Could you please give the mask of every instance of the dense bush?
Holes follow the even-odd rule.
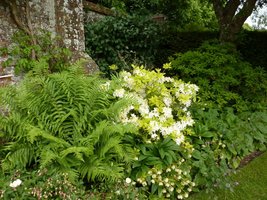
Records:
[[[265,49],[266,49],[267,43],[267,31],[243,31],[240,35],[240,36],[237,42],[237,48],[241,53],[245,60],[249,62],[253,65],[255,66],[259,66],[267,70],[267,53]]]
[[[176,75],[187,81],[197,84],[200,88],[199,96],[202,102],[208,103],[210,108],[211,106],[222,108],[226,106],[232,106],[238,110],[245,110],[256,103],[266,104],[267,94],[267,73],[261,68],[253,67],[247,62],[243,61],[237,51],[232,46],[215,43],[204,43],[201,47],[194,51],[189,51],[183,54],[177,54],[175,58],[172,59],[171,64],[171,70],[174,76]]]
[[[85,26],[86,46],[86,50],[91,57],[96,61],[100,68],[100,70],[107,74],[111,73],[110,72],[109,66],[115,64],[121,69],[129,70],[130,63],[137,63],[142,62],[149,66],[154,61],[159,41],[160,39],[158,26],[148,17],[131,16],[127,17],[122,17],[118,18],[108,17],[100,21],[93,24],[88,24]]]

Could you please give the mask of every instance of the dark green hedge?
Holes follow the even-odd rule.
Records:
[[[168,61],[168,57],[176,53],[183,53],[200,47],[203,42],[209,40],[217,39],[220,33],[216,32],[204,31],[206,32],[182,32],[174,34],[170,32],[164,35],[167,36],[161,44],[161,48],[160,55],[157,65],[159,64],[159,67],[163,63]],[[249,62],[253,65],[262,67],[267,69],[267,32],[249,31],[242,31],[240,34],[236,43],[237,45],[237,49],[241,54],[244,59]]]
[[[265,68],[267,71],[267,31],[263,32],[255,31],[243,31],[245,32],[241,33],[237,45],[238,50],[240,51],[245,60],[249,62],[253,65],[255,66],[259,66]]]

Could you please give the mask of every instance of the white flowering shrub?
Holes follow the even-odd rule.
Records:
[[[179,145],[185,140],[185,136],[186,128],[193,125],[194,122],[188,109],[194,99],[195,99],[198,89],[197,85],[185,83],[181,80],[176,80],[172,78],[163,76],[165,75],[159,71],[150,71],[146,70],[142,67],[138,67],[134,66],[133,74],[124,71],[119,74],[119,78],[121,82],[121,88],[116,89],[113,94],[116,97],[121,98],[127,96],[135,99],[136,103],[123,111],[120,116],[122,122],[127,123],[131,122],[137,125],[142,132],[147,142],[152,142],[161,138],[170,137]]]
[[[177,80],[166,76],[159,70],[153,71],[149,71],[141,67],[133,66],[133,73],[123,71],[112,81],[103,85],[104,88],[114,87],[113,97],[118,98],[130,98],[134,100],[132,105],[122,111],[119,117],[123,123],[134,123],[139,129],[139,138],[134,140],[134,144],[139,151],[139,155],[132,167],[131,177],[136,183],[140,187],[149,192],[150,196],[156,195],[161,197],[179,199],[187,198],[195,185],[190,174],[191,166],[190,158],[192,154],[193,148],[186,136],[190,133],[190,128],[194,123],[188,108],[195,99],[198,88],[196,85],[186,83],[181,80]]]

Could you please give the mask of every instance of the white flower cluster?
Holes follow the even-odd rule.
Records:
[[[125,72],[121,72],[119,76],[122,82],[122,87],[114,91],[113,96],[120,98],[127,96],[133,97],[136,101],[136,104],[124,110],[120,116],[121,121],[125,123],[135,123],[140,128],[146,131],[148,140],[158,140],[161,136],[165,137],[170,136],[180,145],[185,139],[183,132],[188,126],[192,126],[194,122],[188,109],[196,95],[198,88],[196,85],[184,83],[183,81],[164,76],[164,74],[158,71],[150,71],[146,70],[141,67],[134,67],[133,73]]]
[[[184,159],[183,159],[175,164],[173,164],[166,169],[162,170],[159,170],[155,168],[152,168],[145,177],[138,178],[137,181],[139,183],[144,187],[145,187],[150,184],[154,184],[161,187],[162,188],[162,192],[165,197],[165,198],[169,198],[175,194],[177,199],[183,199],[187,198],[195,185],[195,183],[191,181],[190,173],[190,169],[185,170],[181,170]],[[150,182],[145,181],[146,179],[150,180]],[[147,177],[149,176],[150,178]]]

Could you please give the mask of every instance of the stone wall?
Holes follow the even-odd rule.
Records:
[[[88,63],[90,67],[96,68],[94,61],[89,57],[84,54],[85,46],[84,29],[83,22],[84,24],[83,0],[25,0],[13,1],[11,2],[16,2],[16,7],[18,11],[16,14],[22,25],[31,31],[35,33],[42,29],[47,30],[51,32],[55,35],[60,35],[64,44],[68,48],[73,52],[74,61],[81,57],[85,57],[90,60]],[[15,31],[21,29],[14,17],[8,4],[12,0],[0,0],[0,46],[5,46],[11,44],[11,37]],[[27,13],[27,4],[29,9]]]

